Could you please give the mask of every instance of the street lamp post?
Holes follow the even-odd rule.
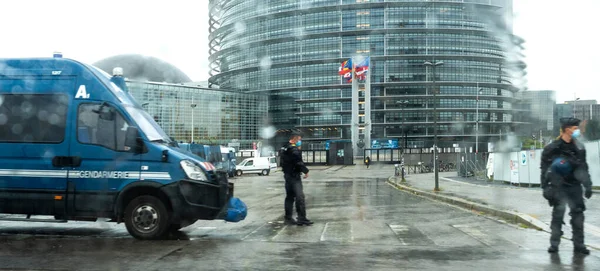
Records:
[[[406,99],[402,101],[398,101],[395,103],[401,105],[402,123],[402,127],[403,145],[401,149],[401,163],[402,167],[401,171],[402,175],[402,182],[405,182],[405,178],[404,157],[405,150],[407,146],[407,137],[405,129],[405,118],[404,107],[409,103]]]
[[[482,94],[483,88],[479,88],[477,83],[477,91],[476,112],[476,151],[476,155],[478,154],[478,150],[479,144],[478,140],[479,134],[479,95],[481,95]]]
[[[424,61],[424,66],[432,68],[432,76],[433,74],[432,80],[433,94],[434,102],[433,100],[434,112],[433,110],[434,116],[434,142],[433,146],[434,162],[434,170],[435,186],[434,191],[439,191],[439,176],[437,146],[437,108],[437,95],[435,85],[435,68],[444,64],[442,61],[440,61],[433,63],[428,61]]]
[[[171,119],[171,135],[172,137],[176,137],[176,130],[175,119],[177,103],[178,99],[177,98],[177,94],[175,93],[171,93],[171,97],[174,98],[170,101],[172,101]]]
[[[191,139],[190,143],[191,143],[195,142],[193,141],[194,135],[194,111],[196,110],[194,110],[197,105],[193,103],[193,98],[192,100],[192,104],[190,105],[192,109],[192,124]]]
[[[581,100],[579,99],[581,98],[575,98],[573,105],[573,117],[576,118],[576,111],[577,113],[576,107],[577,101]]]

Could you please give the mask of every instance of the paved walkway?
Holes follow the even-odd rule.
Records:
[[[492,207],[496,209],[512,211],[526,214],[539,220],[549,227],[551,219],[551,208],[543,197],[541,188],[527,188],[489,184],[484,181],[478,183],[471,181],[463,181],[452,179],[456,177],[456,172],[444,172],[439,175],[439,185],[442,195],[457,197]],[[600,193],[596,192],[590,200],[586,200],[587,211],[585,212],[586,220],[585,225],[586,243],[598,248],[600,248]],[[434,188],[434,174],[413,174],[406,177],[408,186],[424,191],[432,192]],[[567,238],[571,238],[570,217],[565,215],[565,226],[563,230]]]

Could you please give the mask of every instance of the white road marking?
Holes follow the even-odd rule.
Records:
[[[325,233],[327,229],[329,222],[327,222],[324,227],[323,231],[320,238],[320,241],[324,241],[325,239],[324,240],[325,236]]]
[[[244,240],[250,236],[251,235],[255,233],[266,225],[268,224],[265,224],[267,223],[263,224],[259,227],[257,228],[253,231],[249,233],[249,234],[242,238],[242,240]]]
[[[405,242],[404,238],[400,235],[404,235],[408,232],[409,228],[407,225],[402,225],[388,224],[388,225],[403,245],[409,245]]]
[[[493,242],[492,238],[477,228],[477,226],[465,225],[454,225],[452,226],[456,228],[475,239],[488,246],[493,246]]]
[[[284,225],[278,232],[276,235],[271,238],[271,240],[273,240],[279,236],[287,227],[287,225]]]

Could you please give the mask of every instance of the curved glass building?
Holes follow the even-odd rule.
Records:
[[[408,148],[428,148],[433,146],[433,135],[437,131],[440,147],[449,148],[456,144],[473,147],[474,143],[494,141],[513,129],[515,122],[512,106],[524,74],[524,66],[520,60],[520,40],[512,35],[512,0],[453,0],[439,1],[417,0],[391,1],[382,0],[210,0],[210,49],[211,73],[210,84],[229,89],[269,94],[269,114],[272,122],[279,131],[294,128],[303,129],[306,143],[319,144],[331,139],[365,139],[368,148],[374,140],[400,139]],[[370,60],[367,85],[348,83],[337,74],[341,63],[349,58],[360,59],[368,56]],[[423,65],[426,62],[441,64],[435,67]],[[433,125],[434,111],[437,116],[437,125]],[[481,144],[480,150],[488,145]]]

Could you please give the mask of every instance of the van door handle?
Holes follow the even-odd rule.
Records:
[[[77,156],[55,156],[52,161],[53,166],[56,167],[79,167],[81,164],[81,158]]]

